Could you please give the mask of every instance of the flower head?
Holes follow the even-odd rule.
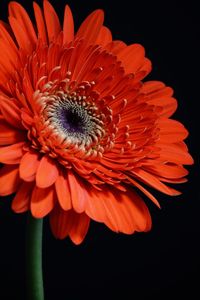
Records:
[[[114,41],[109,29],[103,25],[103,10],[97,10],[88,16],[75,34],[72,14],[69,7],[65,7],[63,27],[54,9],[48,1],[44,0],[43,10],[34,2],[36,28],[32,23],[28,15],[22,6],[14,1],[9,4],[9,24],[0,23],[0,162],[4,164],[0,171],[0,195],[16,193],[11,208],[18,213],[30,210],[34,218],[42,218],[49,214],[51,227],[55,236],[62,239],[69,236],[75,244],[81,243],[88,230],[90,219],[106,224],[112,231],[130,234],[136,231],[148,231],[151,227],[151,219],[147,206],[137,193],[139,189],[159,206],[158,202],[145,186],[147,185],[169,195],[176,195],[180,193],[170,187],[166,183],[180,183],[186,181],[187,170],[182,166],[193,162],[183,141],[187,136],[187,131],[181,123],[170,118],[177,106],[172,89],[157,81],[141,82],[151,69],[151,63],[145,56],[144,48],[138,44],[127,45],[121,41]]]

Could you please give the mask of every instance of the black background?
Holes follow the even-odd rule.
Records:
[[[147,56],[153,61],[153,70],[147,79],[164,81],[168,85],[174,87],[175,95],[179,102],[179,107],[174,117],[183,122],[190,132],[187,143],[196,163],[190,168],[189,182],[179,187],[184,194],[173,198],[154,192],[161,204],[162,209],[158,210],[144,197],[150,209],[153,220],[152,232],[127,236],[113,233],[103,225],[92,222],[89,232],[82,246],[74,246],[68,239],[61,241],[55,240],[49,229],[48,219],[45,220],[43,253],[44,257],[44,276],[46,295],[46,299],[69,299],[73,300],[88,299],[116,299],[118,295],[123,299],[180,299],[184,296],[191,299],[196,299],[200,296],[198,287],[200,266],[199,261],[200,252],[199,241],[199,195],[198,184],[200,171],[198,165],[199,142],[198,125],[199,106],[200,96],[199,90],[200,72],[200,64],[199,60],[200,48],[199,42],[200,34],[198,1],[188,1],[184,5],[183,1],[110,1],[87,1],[69,0],[75,19],[76,29],[91,10],[98,8],[103,8],[105,12],[105,23],[112,31],[114,39],[120,39],[129,44],[136,42],[145,45]],[[18,215],[12,213],[10,207],[11,197],[1,197],[0,205],[0,299],[26,299],[25,292],[25,238],[26,214]],[[0,18],[6,21],[8,0],[0,0]],[[51,1],[61,18],[63,13],[65,1],[57,0]],[[32,16],[31,1],[21,1]]]

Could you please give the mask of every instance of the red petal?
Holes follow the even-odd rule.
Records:
[[[137,78],[141,80],[142,79],[150,73],[152,69],[152,65],[151,61],[147,58],[145,57],[143,61],[142,65],[139,70],[140,76],[138,73]]]
[[[102,26],[100,30],[99,34],[96,41],[96,44],[98,44],[104,47],[111,42],[112,42],[112,36],[111,32],[107,27],[103,26]]]
[[[16,164],[20,163],[20,161],[23,155],[23,147],[25,144],[24,142],[20,142],[9,146],[3,147],[0,148],[0,162],[8,164]]]
[[[55,203],[55,192],[53,188],[51,187],[46,188],[42,189],[37,187],[35,187],[32,194],[31,201],[31,209],[32,215],[36,218],[42,218],[48,214],[53,208]]]
[[[39,166],[37,170],[36,177],[36,185],[41,188],[45,188],[50,186],[55,183],[56,180],[58,176],[58,169],[56,165],[52,159],[47,156],[43,156],[43,157],[40,162]]]
[[[112,41],[111,43],[106,46],[106,49],[111,52],[113,53],[111,54],[117,55],[121,52],[123,52],[121,51],[127,47],[127,46],[124,42],[120,41]]]
[[[19,173],[21,178],[26,181],[31,181],[35,180],[35,177],[37,169],[39,165],[39,155],[35,152],[28,152],[22,157],[19,168]]]
[[[16,54],[11,47],[6,41],[1,38],[1,42],[0,40],[1,46],[1,50],[0,63],[0,67],[6,74],[8,76],[14,72],[17,64],[18,58]],[[6,77],[5,77],[2,83],[6,80]]]
[[[65,7],[64,19],[63,30],[63,44],[71,42],[74,38],[74,25],[73,16],[69,6],[67,4]]]
[[[29,210],[31,196],[33,187],[33,183],[29,183],[23,182],[19,188],[17,193],[12,202],[12,209],[17,213],[21,213],[26,211]]]
[[[1,36],[7,43],[10,47],[8,48],[10,53],[10,56],[14,59],[18,58],[18,51],[16,46],[11,36],[8,31],[8,30],[1,21],[0,24],[0,34]]]
[[[95,43],[98,36],[101,28],[103,24],[104,18],[104,12],[101,10],[95,10],[87,17],[81,25],[76,35],[76,38],[85,39],[89,45]]]
[[[23,7],[18,3],[13,1],[12,0],[9,4],[9,15],[13,17],[17,20],[20,25],[21,29],[26,33],[26,42],[29,43],[31,43],[34,48],[35,43],[36,45],[37,39],[34,28],[30,19],[27,13]]]
[[[31,42],[27,39],[27,34],[21,26],[20,22],[18,20],[11,16],[9,16],[9,22],[14,34],[18,44],[19,48],[22,48],[28,54],[30,54],[33,50],[33,46]]]
[[[66,176],[62,175],[64,174],[59,174],[59,175],[55,183],[55,186],[58,199],[59,203],[63,210],[68,210],[72,208],[71,197],[70,189],[69,188],[69,184],[67,180]]]
[[[39,40],[40,38],[45,45],[47,42],[47,37],[46,28],[43,15],[42,11],[38,4],[35,2],[34,1],[33,5],[35,17],[37,26]]]
[[[44,0],[44,13],[46,24],[49,41],[50,42],[54,40],[59,34],[61,30],[61,28],[60,24],[59,19],[53,7],[49,2],[50,1]]]
[[[157,81],[146,81],[148,82],[144,82],[142,87],[141,90],[142,93],[149,94],[155,91],[161,90],[161,89],[165,88],[165,84],[163,82]]]
[[[125,68],[126,73],[136,73],[136,72],[141,66],[143,62],[145,54],[144,47],[139,44],[134,44],[129,46],[128,46],[125,48],[117,55],[119,60],[121,60]]]
[[[164,83],[157,81],[149,81],[144,83],[141,89],[141,92],[147,95],[146,101],[150,104],[161,107],[164,109],[160,112],[160,116],[168,118],[169,117],[176,111],[177,107],[177,101],[173,97],[172,98],[173,92],[172,88],[166,87]]]
[[[19,180],[19,176],[18,167],[15,166],[17,165],[4,165],[0,170],[0,194],[1,196],[5,196],[13,193],[16,192],[17,189],[20,181]]]

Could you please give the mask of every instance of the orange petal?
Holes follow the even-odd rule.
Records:
[[[36,175],[36,185],[41,188],[45,188],[50,186],[55,183],[56,180],[58,176],[58,169],[54,161],[46,155],[44,156],[43,156],[38,167]]]
[[[157,143],[156,146],[160,147],[160,159],[165,162],[170,162],[178,164],[181,164],[190,165],[194,163],[194,161],[190,154],[185,150],[181,149],[180,146],[176,145],[175,143],[173,144],[167,144]]]
[[[21,186],[19,188],[17,193],[12,202],[12,207],[13,211],[17,213],[21,213],[26,211],[29,210],[31,196],[33,187],[33,183],[22,182]]]
[[[73,224],[70,229],[69,231],[69,235],[74,244],[79,245],[84,239],[88,231],[90,222],[90,218],[84,213],[80,214],[78,214],[72,211],[73,215]]]
[[[102,222],[102,221],[112,230],[118,232],[122,232],[127,234],[131,234],[135,231],[145,231],[150,229],[150,215],[146,206],[137,194],[132,190],[128,190],[125,192],[120,192],[108,187],[104,187],[102,191],[93,191],[97,196],[92,199],[91,197],[88,201],[86,212],[91,218],[97,221]],[[98,210],[94,209],[97,207],[98,202]]]
[[[0,119],[0,145],[7,145],[14,144],[18,142],[22,141],[26,139],[26,136],[24,132],[17,130],[8,124],[4,119]]]
[[[64,17],[63,32],[63,44],[65,44],[71,42],[74,38],[74,22],[72,13],[69,6],[67,4],[65,7]]]
[[[150,186],[151,186],[156,189],[164,193],[172,196],[181,194],[180,193],[180,192],[167,186],[160,181],[157,177],[141,169],[135,169],[131,171],[131,172],[136,175],[137,178],[142,180],[145,183]]]
[[[129,46],[128,46],[125,48],[117,55],[119,60],[123,62],[121,63],[124,65],[126,73],[136,73],[136,71],[140,68],[143,63],[143,62],[145,55],[144,47],[139,44],[133,44]]]
[[[37,26],[39,40],[40,38],[43,43],[43,44],[47,44],[47,37],[46,28],[44,20],[43,13],[41,9],[37,3],[35,2],[34,1],[33,5],[35,17]]]
[[[55,186],[58,199],[59,203],[63,210],[68,210],[72,208],[71,197],[70,189],[69,188],[69,184],[66,178],[67,177],[60,173],[55,183]]]
[[[9,146],[3,147],[0,148],[0,162],[8,164],[16,164],[20,163],[20,161],[23,155],[23,147],[25,144],[24,142],[20,142]]]
[[[160,116],[168,118],[169,117],[176,111],[177,107],[177,100],[172,97],[173,93],[172,89],[168,87],[166,87],[164,83],[157,81],[149,81],[144,83],[141,89],[141,92],[147,95],[146,100],[148,103],[153,105],[162,107],[162,111],[160,112]]]
[[[144,202],[135,191],[132,188],[128,189],[128,187],[126,192],[117,193],[119,192],[115,191],[113,191],[114,195],[117,200],[118,201],[114,202],[116,209],[116,210],[120,216],[121,216],[119,220],[120,224],[119,231],[125,233],[130,234],[134,232],[135,231],[147,231],[151,229],[151,217],[148,209]],[[121,221],[124,217],[125,221],[126,219],[127,227],[124,227],[124,225]]]
[[[31,201],[31,211],[32,215],[36,218],[42,218],[48,214],[53,208],[55,203],[55,192],[53,188],[51,187],[46,188],[42,189],[37,187],[35,187],[32,194]]]
[[[72,219],[73,213],[72,215],[71,210],[65,211],[64,211],[58,206],[56,206],[50,214],[50,225],[54,236],[59,239],[64,239],[69,233],[71,226],[73,226],[73,217]]]
[[[67,179],[69,184],[69,188],[71,197],[72,205],[75,211],[79,213],[82,213],[85,209],[87,198],[87,194],[83,183],[79,180],[77,176],[76,176],[70,171],[68,171],[67,174]]]
[[[44,6],[44,13],[46,24],[49,41],[50,42],[57,38],[61,30],[61,28],[60,24],[59,19],[53,7],[49,2],[50,1],[44,0],[43,4]]]
[[[77,245],[81,243],[85,237],[87,233],[89,226],[90,219],[86,214],[82,213],[83,214],[78,214],[72,210],[64,211],[57,206],[53,210],[50,215],[50,223],[52,231],[55,237],[59,239],[63,239],[67,236],[69,235],[72,241]]]
[[[17,189],[20,181],[19,179],[19,175],[18,168],[16,165],[4,165],[0,170],[0,194],[1,196],[5,196],[13,193],[16,192]]]
[[[160,118],[157,122],[158,127],[160,130],[160,141],[158,142],[169,143],[175,143],[183,140],[188,136],[188,132],[184,126],[179,122],[175,120],[163,118]]]
[[[0,96],[0,101],[1,101],[0,105],[0,109],[4,117],[7,122],[15,127],[20,129],[24,129],[24,128],[21,121],[21,115],[20,117],[21,112],[17,105],[16,105],[14,101],[8,99],[2,96]]]
[[[104,18],[104,13],[102,10],[98,9],[98,10],[93,11],[83,22],[80,27],[76,35],[76,38],[83,39],[85,39],[89,45],[95,43],[98,36],[101,28],[103,24]]]
[[[145,168],[146,170],[159,176],[166,178],[172,179],[176,179],[181,178],[187,175],[188,175],[188,171],[183,167],[179,165],[175,165],[169,164],[171,165],[165,164],[153,164],[155,165],[147,166]]]
[[[130,177],[128,177],[129,181],[136,187],[144,193],[154,204],[160,208],[160,205],[156,198],[147,190],[140,184],[132,178]]]
[[[101,193],[99,192],[94,188],[88,185],[87,190],[88,195],[86,207],[86,210],[85,210],[88,216],[92,219],[98,222],[105,223],[106,223],[108,219],[107,215],[103,201],[101,201],[101,196],[103,192],[103,190]]]
[[[22,158],[20,163],[19,170],[20,178],[21,178],[26,181],[31,181],[35,180],[35,177],[37,169],[39,165],[39,157],[38,153],[34,152],[27,152]]]

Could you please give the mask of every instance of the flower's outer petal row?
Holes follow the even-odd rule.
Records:
[[[17,36],[18,36],[18,32],[16,31],[15,32],[15,27],[20,28],[23,33],[25,38],[24,40],[30,52],[27,53],[31,53],[35,47],[37,41],[37,37],[32,23],[27,13],[23,7],[18,3],[14,1],[11,1],[9,4],[9,15],[11,18],[11,23],[12,25],[14,20],[15,20],[14,25],[15,26],[11,25],[14,33],[16,33],[17,32]],[[20,41],[19,46],[20,46],[22,41]],[[24,43],[21,44],[24,45]]]
[[[164,117],[169,118],[176,111],[177,107],[177,103],[176,99],[172,97],[173,93],[173,92],[172,88],[166,87],[164,83],[157,81],[147,81],[149,82],[145,82],[141,88],[141,93],[143,93],[147,102],[147,103],[160,107],[162,107],[162,110],[160,112],[161,116]]]
[[[130,188],[125,192],[120,192],[110,188],[104,188],[103,191],[99,191],[92,188],[87,189],[88,196],[86,212],[90,217],[96,221],[105,223],[108,227],[114,231],[123,233],[130,234],[136,231],[145,231],[150,230],[151,226],[151,218],[148,209],[141,198]]]
[[[159,126],[160,132],[160,138],[159,142],[162,143],[168,143],[166,144],[172,143],[176,143],[181,141],[187,138],[188,134],[188,132],[183,125],[179,122],[175,120],[164,118],[160,118],[157,123],[158,128]]]
[[[86,40],[88,45],[91,44],[95,44],[98,37],[103,24],[104,18],[104,13],[103,11],[99,9],[92,12],[83,22],[78,30],[78,31],[76,34],[76,38],[78,39],[82,39]]]
[[[38,34],[38,38],[44,45],[47,44],[47,35],[45,23],[42,9],[39,6],[35,1],[33,4],[33,5],[35,17],[37,28]]]
[[[56,200],[56,195],[55,191],[52,187],[44,188],[40,188],[36,186],[35,186],[33,190],[31,199],[30,208],[32,215],[36,218],[42,218],[44,217],[51,212],[54,207]]]
[[[18,166],[16,165],[4,165],[0,170],[0,195],[3,196],[9,195],[16,192],[18,188],[20,182]]]
[[[23,155],[23,147],[25,144],[24,142],[20,142],[18,143],[3,147],[0,148],[0,162],[2,163],[14,165],[12,164],[19,164],[21,159]]]
[[[49,43],[50,43],[56,39],[59,34],[61,30],[61,27],[59,19],[53,7],[48,0],[44,0],[43,4],[44,6],[44,14],[46,25],[48,37]]]
[[[32,192],[35,184],[32,182],[28,183],[26,182],[22,182],[18,189],[18,190],[12,202],[12,208],[16,213],[20,213],[28,211],[30,208],[30,201]]]
[[[191,165],[194,163],[193,159],[189,153],[187,151],[183,150],[179,143],[166,144],[162,143],[157,143],[157,147],[158,145],[160,148],[160,158],[164,161],[165,161],[177,164],[186,165]],[[170,139],[170,136],[169,137]]]
[[[25,129],[21,121],[21,112],[19,106],[18,108],[18,103],[16,100],[12,99],[10,99],[1,95],[0,96],[0,108],[1,112],[5,119],[8,123],[16,128],[21,129]]]
[[[52,230],[53,233],[56,238],[63,239],[69,235],[72,241],[77,245],[81,243],[85,237],[87,233],[89,227],[90,219],[85,213],[78,214],[72,210],[64,211],[59,208],[60,207],[55,207],[51,214],[50,215],[50,223]]]
[[[42,157],[39,164],[36,175],[36,186],[40,188],[46,188],[50,186],[56,182],[58,175],[58,169],[54,160],[53,160],[46,155]]]
[[[60,173],[55,183],[55,187],[58,199],[58,201],[62,209],[66,211],[72,209],[72,202],[70,190],[69,183],[67,179],[67,177],[65,173],[60,171]]]
[[[37,152],[33,151],[27,151],[23,156],[20,162],[19,170],[20,178],[27,182],[35,181],[36,177],[36,173],[39,166],[40,160],[39,155]]]
[[[144,47],[139,44],[133,44],[129,46],[128,46],[125,48],[120,52],[119,52],[117,56],[120,61],[122,61],[123,64],[127,73],[136,73],[136,72],[141,66],[145,56],[145,52]]]
[[[181,194],[180,193],[180,192],[172,188],[167,186],[160,181],[156,176],[148,172],[141,168],[139,169],[140,168],[132,170],[132,174],[136,177],[136,179],[140,180],[146,184],[166,194],[172,196]]]
[[[12,144],[16,144],[16,143],[24,141],[26,138],[26,134],[24,131],[20,131],[13,127],[8,123],[7,123],[3,117],[0,117],[0,146],[7,146]]]
[[[96,44],[103,46],[101,47],[106,47],[108,44],[112,42],[112,34],[110,30],[105,26],[102,26],[100,30],[99,34],[96,40]]]
[[[73,41],[74,37],[74,22],[72,13],[70,8],[67,4],[65,7],[64,17],[63,32],[63,45],[68,44]]]

